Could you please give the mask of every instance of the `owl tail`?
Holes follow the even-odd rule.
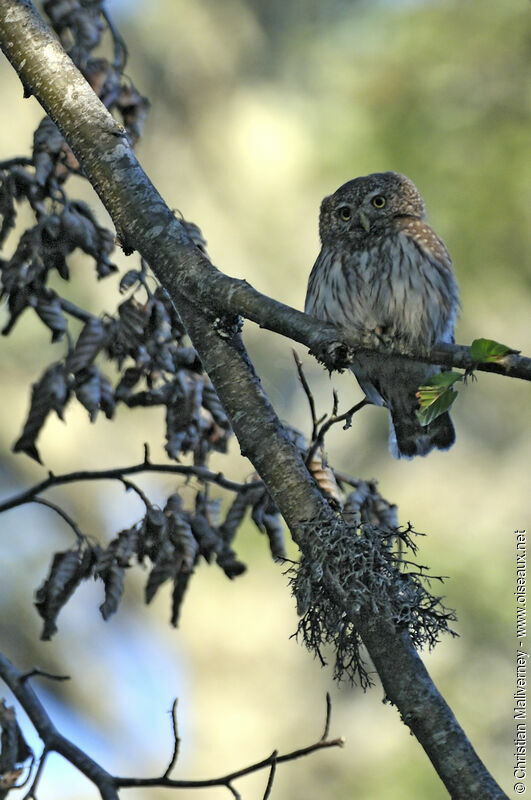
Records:
[[[390,422],[389,448],[394,458],[411,458],[415,456],[425,456],[435,448],[442,450],[448,450],[455,442],[455,430],[448,411],[426,426],[421,426],[415,414],[405,414],[402,410],[400,414],[391,412]]]

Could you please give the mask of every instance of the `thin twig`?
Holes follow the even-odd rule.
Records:
[[[42,670],[39,668],[34,668],[21,674],[19,680],[22,683],[28,680],[33,677],[39,676],[55,681],[62,681],[71,680],[70,676],[66,675],[59,675]]]
[[[32,798],[36,800],[36,794],[35,794],[45,763],[48,753],[46,746],[42,753],[32,782],[27,792],[21,800],[28,800]]]
[[[362,408],[371,402],[365,397],[346,412],[338,416],[333,412],[337,412],[337,408],[336,397],[334,397],[334,409],[332,414],[321,426],[316,437],[312,443],[305,460],[307,465],[311,462],[316,452],[324,444],[324,438],[326,434],[332,426],[340,422],[346,421],[345,429],[350,427],[352,416]]]
[[[151,786],[174,788],[203,788],[215,786],[228,786],[231,782],[260,770],[271,767],[273,757],[269,756],[263,760],[250,765],[234,772],[218,778],[198,780],[178,780],[165,777],[145,778],[128,778],[118,776],[114,777],[116,788],[144,787]],[[279,764],[298,759],[317,751],[333,747],[343,747],[346,741],[342,736],[332,740],[320,740],[310,745],[279,756],[275,756],[276,763]]]
[[[180,738],[178,734],[178,727],[177,712],[178,698],[175,698],[173,702],[171,710],[172,728],[174,743],[173,752],[167,768],[163,775],[164,778],[168,777],[171,772],[177,763],[179,752],[180,742]]]
[[[98,788],[102,800],[118,800],[117,790],[113,777],[101,766],[71,741],[62,735],[52,722],[44,707],[28,682],[21,682],[21,672],[0,652],[0,675],[12,692],[28,716],[44,745],[44,751],[41,764],[48,752],[57,752],[84,774]],[[34,779],[32,787],[28,793],[28,797],[34,797],[36,783]],[[43,766],[39,765],[38,776],[42,770]]]
[[[102,7],[101,13],[111,33],[113,41],[114,59],[113,65],[115,69],[121,72],[124,68],[128,57],[128,52],[127,47],[121,35],[117,29],[112,19],[106,9]]]
[[[121,481],[125,487],[126,491],[134,491],[142,501],[146,507],[146,511],[150,509],[152,505],[149,499],[146,495],[135,483],[128,479],[122,478]]]
[[[201,481],[215,483],[223,488],[236,492],[248,491],[262,484],[260,480],[247,483],[238,483],[225,478],[221,472],[215,473],[203,467],[168,464],[155,464],[145,460],[141,463],[133,466],[103,470],[85,471],[77,471],[60,475],[56,475],[50,472],[48,478],[19,494],[15,495],[0,503],[0,513],[7,510],[33,501],[36,496],[52,487],[77,482],[103,480],[118,480],[123,482],[124,476],[147,472],[183,475],[194,477]]]
[[[33,158],[19,156],[15,157],[1,161],[0,162],[0,170],[5,170],[9,169],[14,166],[33,166]]]
[[[271,756],[272,761],[269,774],[268,780],[265,791],[263,796],[263,800],[267,800],[270,796],[273,785],[275,775],[276,771],[278,750],[274,750]]]
[[[315,402],[304,372],[302,363],[296,351],[292,349],[293,356],[296,364],[298,375],[309,404],[310,408],[313,429],[312,432],[312,440],[314,439],[317,433],[317,427],[318,423],[316,415]]]
[[[77,524],[63,509],[54,503],[43,498],[38,497],[34,497],[27,502],[33,502],[49,508],[57,513],[73,530],[77,538],[81,541],[85,538]]]
[[[360,479],[352,476],[340,470],[333,468],[333,472],[335,477],[339,482],[344,483],[355,488],[359,487]]]
[[[325,742],[328,738],[330,726],[331,716],[331,708],[332,710],[330,693],[328,691],[326,694],[326,713],[325,724],[321,740]]]
[[[128,778],[118,776],[114,777],[116,788],[144,787],[153,786],[172,788],[203,788],[215,786],[228,786],[231,782],[260,770],[271,767],[273,757],[269,756],[266,759],[219,778],[199,780],[177,780],[163,777],[147,778]],[[303,748],[276,757],[277,764],[288,762],[308,755],[317,751],[333,747],[343,747],[346,741],[342,736],[332,740],[320,741]]]

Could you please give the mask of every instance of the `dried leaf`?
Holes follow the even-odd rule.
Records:
[[[99,608],[104,620],[107,620],[110,616],[116,612],[123,593],[123,589],[125,568],[115,562],[102,576],[105,588],[105,599]]]
[[[75,374],[85,368],[89,367],[98,354],[105,346],[107,339],[107,330],[103,320],[93,317],[86,322],[79,335],[73,351],[69,355],[66,361],[66,371]]]
[[[248,507],[252,504],[254,499],[253,492],[256,493],[256,490],[239,491],[228,510],[225,519],[219,529],[220,534],[226,544],[230,544],[233,540],[237,530],[244,517]],[[260,494],[264,491],[260,488]]]
[[[145,602],[149,604],[162,584],[169,579],[173,579],[179,574],[182,559],[176,552],[174,547],[166,540],[161,547],[147,581],[145,589]]]
[[[123,400],[129,396],[133,388],[138,382],[142,376],[144,371],[142,368],[134,367],[130,367],[125,370],[116,388],[115,393],[116,400]]]
[[[175,577],[172,595],[172,604],[171,623],[173,627],[177,627],[179,619],[182,602],[191,577],[191,572],[181,572]]]
[[[283,560],[287,556],[285,548],[284,535],[284,530],[280,515],[278,512],[277,514],[265,514],[263,518],[263,524],[269,541],[271,553],[274,559]]]
[[[332,499],[336,503],[338,507],[342,507],[342,494],[336,481],[335,476],[331,468],[323,464],[322,456],[317,451],[307,465],[309,471],[312,475],[317,483],[322,494]]]
[[[136,283],[140,281],[143,277],[141,272],[133,269],[126,272],[121,279],[119,285],[119,289],[120,293],[124,293],[129,289]]]
[[[216,560],[218,564],[228,578],[232,580],[245,572],[247,568],[246,565],[238,560],[233,550],[229,546],[224,545],[222,550],[218,554]]]
[[[6,705],[5,698],[0,698],[0,726],[1,730],[0,751],[0,790],[13,788],[22,771],[20,767],[26,761],[33,756],[33,752],[27,743],[18,724],[14,707]],[[3,796],[7,795],[6,791]]]
[[[114,390],[109,380],[104,375],[100,374],[100,407],[108,419],[113,419],[115,408],[116,402],[115,404]]]
[[[41,463],[39,454],[35,444],[36,439],[50,411],[54,410],[62,420],[64,408],[70,396],[70,389],[66,378],[64,365],[60,363],[51,365],[45,372],[39,382],[32,386],[30,409],[22,434],[13,447],[13,452],[23,452]]]
[[[39,614],[44,621],[44,626],[41,636],[42,640],[49,640],[57,630],[55,622],[58,614],[71,596],[81,581],[87,578],[92,570],[94,563],[93,554],[89,548],[83,550],[77,549],[55,553],[47,578],[36,593],[35,605]]]
[[[75,394],[80,403],[86,408],[89,413],[90,421],[94,422],[97,416],[100,406],[101,400],[101,377],[98,367],[92,366],[77,375],[75,390]]]
[[[52,342],[60,341],[67,329],[67,324],[66,319],[62,311],[60,300],[55,291],[46,289],[42,291],[37,300],[36,311],[38,315],[45,324],[52,332]]]
[[[206,517],[201,514],[196,513],[191,520],[191,527],[195,538],[199,546],[199,551],[208,563],[210,563],[214,555],[222,549],[223,545],[223,541],[217,532],[210,526]]]

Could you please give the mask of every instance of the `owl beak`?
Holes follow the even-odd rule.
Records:
[[[370,232],[370,223],[369,219],[366,214],[363,210],[360,210],[359,215],[360,222],[364,230],[368,233]]]

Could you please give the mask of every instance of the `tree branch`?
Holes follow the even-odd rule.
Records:
[[[150,778],[130,778],[114,777],[116,786],[120,788],[126,788],[146,786],[176,788],[204,788],[216,786],[226,786],[236,797],[240,797],[232,785],[235,780],[269,767],[270,771],[264,799],[269,795],[277,765],[298,759],[309,755],[319,750],[335,747],[343,747],[345,743],[344,738],[328,739],[331,710],[330,696],[327,694],[326,720],[323,735],[319,740],[309,745],[281,755],[275,750],[271,755],[260,761],[217,778],[198,780],[184,780],[172,779],[168,777],[169,769],[160,777]],[[176,735],[176,725],[174,721],[173,726],[176,743],[179,741]],[[175,710],[175,704],[171,711],[174,716]]]
[[[31,788],[26,797],[33,797],[37,781],[41,774],[44,761],[50,752],[57,752],[87,777],[98,789],[103,800],[118,800],[118,789],[150,786],[180,789],[185,788],[200,788],[223,786],[229,789],[235,797],[240,797],[232,785],[235,780],[255,772],[269,768],[270,772],[268,787],[272,782],[276,766],[311,754],[317,751],[333,747],[344,747],[344,738],[328,739],[330,712],[330,702],[327,694],[327,708],[325,728],[323,735],[319,740],[309,745],[281,755],[276,750],[269,757],[218,778],[195,780],[182,780],[172,779],[167,776],[175,764],[178,752],[179,742],[176,717],[176,700],[172,706],[172,725],[174,740],[174,749],[170,764],[162,776],[151,778],[134,778],[113,776],[60,733],[52,722],[43,706],[33,690],[28,684],[31,677],[40,675],[44,677],[62,680],[62,676],[51,675],[37,669],[22,673],[0,652],[0,676],[8,686],[28,716],[44,744],[44,749],[39,767]]]
[[[25,711],[44,744],[46,753],[54,751],[61,755],[87,777],[98,789],[102,800],[118,800],[118,795],[114,778],[102,767],[79,748],[60,733],[54,725],[43,706],[30,685],[26,675],[22,675],[4,655],[0,652],[0,675],[12,692]]]
[[[76,471],[59,475],[49,473],[49,477],[20,493],[0,502],[0,513],[15,507],[31,502],[40,502],[50,507],[50,502],[38,500],[37,496],[48,489],[58,486],[75,482],[105,480],[117,480],[123,483],[125,476],[147,472],[163,473],[191,477],[195,477],[201,481],[215,483],[223,488],[236,492],[245,491],[256,487],[261,482],[254,481],[247,484],[237,483],[226,478],[220,473],[215,473],[203,467],[171,464],[156,464],[146,460],[136,465],[112,469],[88,471]]]

